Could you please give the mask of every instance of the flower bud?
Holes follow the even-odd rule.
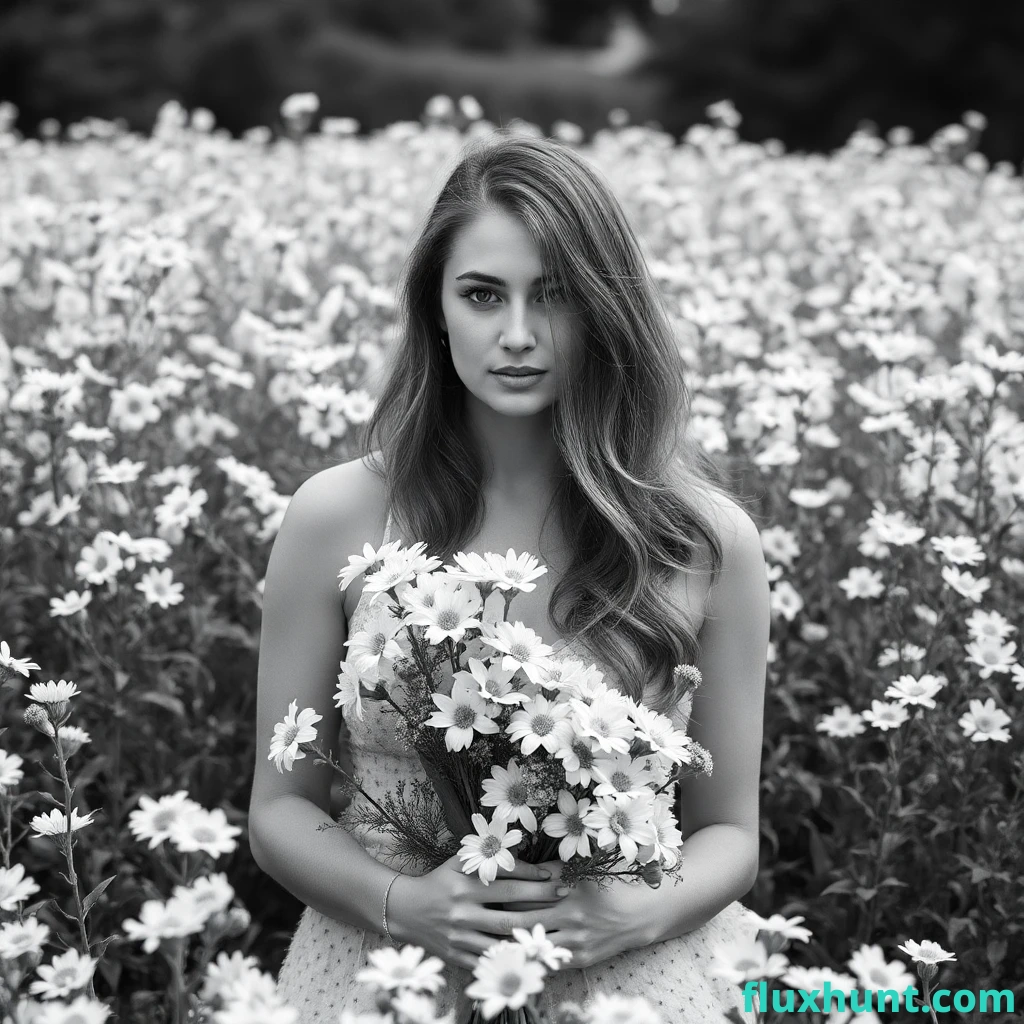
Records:
[[[41,705],[33,703],[24,711],[23,718],[24,722],[51,738],[55,735],[53,726],[46,711]]]
[[[69,758],[78,752],[85,743],[89,742],[90,738],[88,733],[78,727],[64,725],[59,728],[58,733],[65,758]]]
[[[232,907],[227,914],[228,919],[227,934],[230,937],[235,937],[241,935],[249,928],[251,921],[251,916],[247,910],[243,907]]]
[[[647,885],[652,888],[658,888],[662,882],[663,870],[659,861],[654,860],[643,865],[641,870],[642,876]]]

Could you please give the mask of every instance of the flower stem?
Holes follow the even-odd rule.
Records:
[[[91,952],[87,929],[85,913],[74,865],[73,850],[72,809],[71,805],[72,793],[67,770],[67,764],[62,745],[59,731],[55,726],[54,737],[64,792],[65,816],[67,830],[63,849],[68,867],[68,877],[74,896],[83,956],[91,956]],[[89,996],[95,999],[95,992],[92,977],[87,988]]]

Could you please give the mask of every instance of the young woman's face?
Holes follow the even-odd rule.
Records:
[[[479,217],[460,232],[443,274],[441,302],[443,318],[442,329],[447,330],[453,365],[470,395],[496,411],[513,416],[532,415],[550,406],[558,396],[561,379],[572,362],[573,348],[578,342],[577,319],[552,285],[540,280],[542,270],[539,250],[524,226],[508,214],[493,212]],[[529,367],[543,372],[536,375],[516,378],[494,372],[509,367]]]

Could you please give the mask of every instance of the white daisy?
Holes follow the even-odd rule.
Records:
[[[909,674],[905,674],[898,679],[896,683],[890,684],[886,690],[883,696],[894,698],[903,706],[916,705],[934,709],[936,705],[934,697],[945,684],[944,680],[932,674],[925,674],[917,678]]]
[[[909,719],[909,715],[905,707],[898,703],[888,703],[873,699],[871,709],[861,712],[862,717],[876,728],[882,731],[886,731],[897,728]]]
[[[646,759],[642,757],[634,759],[627,752],[599,755],[594,764],[593,773],[598,782],[592,793],[595,798],[604,796],[619,800],[628,797],[635,797],[651,792],[648,782],[651,777],[650,772],[645,770]]]
[[[859,735],[866,731],[861,714],[853,712],[848,705],[843,704],[835,707],[832,713],[821,716],[815,727],[817,731],[822,731],[833,737],[844,738]]]
[[[557,802],[558,811],[548,813],[541,823],[540,828],[543,833],[554,838],[560,838],[558,853],[560,860],[567,862],[576,854],[585,857],[591,857],[590,834],[583,820],[593,803],[588,797],[582,797],[578,800],[567,790],[563,789],[558,793]]]
[[[341,661],[340,665],[341,671],[337,677],[338,681],[334,697],[335,706],[342,709],[343,717],[347,719],[354,713],[359,720],[363,720],[362,693],[362,681],[357,670],[348,661]]]
[[[206,916],[200,907],[191,901],[173,897],[169,901],[148,900],[143,903],[138,919],[128,919],[122,922],[123,931],[134,941],[142,942],[144,952],[151,953],[157,949],[163,939],[182,937],[201,932],[205,926]]]
[[[447,639],[457,643],[462,641],[468,629],[479,628],[482,622],[476,616],[482,610],[479,594],[472,594],[458,585],[450,586],[438,586],[434,592],[432,606],[421,606],[413,610],[405,620],[407,624],[425,626],[425,639],[429,644],[438,645]]]
[[[493,626],[494,635],[480,637],[484,643],[502,653],[501,668],[505,670],[522,669],[532,683],[540,683],[544,672],[551,669],[553,649],[542,641],[535,631],[524,625],[520,620],[514,623],[500,622]]]
[[[354,579],[366,571],[370,566],[396,553],[401,545],[401,540],[395,540],[375,550],[368,542],[363,544],[362,555],[348,555],[349,566],[338,573],[339,582],[339,591],[344,592]]]
[[[393,662],[403,657],[405,652],[395,638],[403,628],[402,622],[396,618],[384,607],[379,606],[370,608],[366,617],[366,628],[357,632],[343,644],[350,649],[346,659],[350,662],[360,675],[371,686],[382,680],[394,679]]]
[[[547,936],[544,926],[537,922],[531,930],[516,927],[512,928],[512,937],[524,950],[529,959],[538,960],[551,970],[558,970],[562,964],[572,960],[572,954],[570,950],[555,945]]]
[[[361,969],[356,976],[356,982],[373,985],[389,991],[437,992],[445,983],[443,976],[444,964],[440,958],[432,956],[424,958],[425,949],[416,945],[405,945],[399,950],[386,947],[368,952],[367,957],[371,966]]]
[[[21,922],[13,921],[0,925],[0,958],[12,959],[28,952],[39,952],[49,936],[50,930],[35,917],[30,917]]]
[[[662,1024],[663,1019],[644,996],[625,996],[618,993],[609,993],[598,991],[593,993],[586,1006],[588,1024]]]
[[[30,670],[38,670],[41,666],[27,659],[15,659],[11,654],[10,647],[6,641],[0,641],[0,668],[4,668],[23,675],[27,678]]]
[[[524,780],[521,769],[514,758],[510,758],[506,769],[498,765],[491,766],[491,777],[482,781],[483,796],[479,799],[482,806],[495,808],[493,818],[499,818],[507,824],[519,821],[531,832],[537,831],[537,819],[530,805],[540,806],[542,802],[540,798],[532,794],[528,785]]]
[[[617,846],[627,865],[637,861],[640,846],[653,846],[657,838],[657,832],[651,822],[654,805],[654,793],[648,789],[645,794],[618,799],[606,797],[597,797],[595,806],[587,812],[584,823],[595,832],[598,845],[603,848],[613,848]]]
[[[274,730],[275,734],[271,740],[268,760],[273,760],[279,773],[292,770],[294,761],[305,758],[306,754],[299,749],[300,744],[315,741],[317,734],[314,724],[323,718],[311,708],[305,708],[297,715],[297,701],[293,700],[283,721],[275,724]]]
[[[936,942],[929,940],[924,940],[920,943],[908,939],[906,943],[897,947],[911,957],[914,961],[926,964],[937,964],[943,962],[956,960],[955,954],[946,951]]]
[[[431,694],[431,699],[439,709],[431,713],[423,724],[445,730],[445,747],[452,752],[469,748],[476,733],[493,735],[500,731],[500,727],[494,720],[501,712],[501,707],[487,702],[481,697],[478,689],[469,685],[464,679],[454,679],[450,696],[435,692]]]
[[[969,702],[969,710],[957,721],[964,734],[974,742],[994,741],[1008,742],[1011,736],[1005,727],[1012,721],[1010,716],[996,706],[993,698],[989,698],[984,702],[974,699]]]
[[[9,789],[17,785],[22,781],[24,774],[22,769],[23,759],[19,756],[0,749],[0,794],[6,794]]]
[[[492,568],[497,589],[504,591],[512,589],[523,592],[532,592],[537,586],[533,581],[547,572],[547,567],[540,564],[536,557],[526,551],[518,556],[510,547],[504,557],[490,552],[485,553],[484,558]]]
[[[619,699],[609,696],[596,698],[589,706],[581,700],[574,698],[569,701],[577,713],[574,724],[577,734],[593,739],[598,750],[610,753],[627,753],[631,742],[635,735],[635,728],[630,718],[628,707]]]
[[[363,591],[372,595],[370,603],[373,604],[388,591],[413,580],[421,573],[431,572],[440,566],[440,559],[423,554],[427,545],[421,540],[408,549],[398,550],[384,558],[381,568],[365,576]]]
[[[234,896],[234,890],[224,873],[218,873],[197,877],[191,886],[179,885],[175,887],[173,895],[185,900],[192,900],[207,917],[226,910],[230,905]]]
[[[720,944],[715,949],[715,958],[712,974],[734,984],[742,984],[747,981],[781,977],[789,968],[788,957],[780,953],[768,954],[764,945],[755,939],[739,939]]]
[[[453,557],[457,565],[444,565],[444,571],[453,578],[460,581],[479,584],[492,585],[496,582],[495,571],[490,562],[484,556],[474,552],[465,553],[460,551]]]
[[[499,867],[511,872],[516,865],[510,849],[518,844],[524,836],[519,829],[507,830],[506,821],[496,816],[489,824],[481,813],[475,812],[471,819],[477,834],[463,836],[458,854],[463,863],[463,872],[469,874],[477,872],[482,882],[487,885],[494,881]]]
[[[21,864],[16,864],[9,868],[0,868],[0,909],[10,912],[16,910],[18,904],[22,902],[30,896],[39,891],[39,887],[31,877],[25,875],[25,867]]]
[[[494,664],[488,664],[478,658],[467,656],[468,672],[462,669],[454,674],[454,680],[462,680],[469,684],[475,684],[479,689],[480,696],[486,700],[502,705],[513,705],[524,704],[530,701],[529,695],[515,687],[512,682],[518,670],[505,670]]]
[[[522,755],[530,755],[540,747],[552,754],[572,737],[574,730],[568,719],[572,710],[566,702],[550,701],[539,694],[526,706],[514,712],[505,731],[512,743],[520,743]]]
[[[216,808],[208,810],[200,807],[178,819],[171,827],[171,840],[180,852],[204,852],[215,859],[223,854],[229,854],[235,850],[237,843],[234,837],[241,833],[241,828],[228,824],[224,809]]]
[[[80,594],[76,591],[70,591],[62,598],[51,598],[49,602],[51,609],[50,613],[51,617],[69,617],[84,611],[92,601],[92,592],[87,590]]]
[[[62,680],[56,681],[50,680],[49,682],[32,684],[29,689],[29,695],[32,700],[47,704],[59,703],[64,702],[80,693],[75,682]]]
[[[806,918],[799,916],[787,919],[782,914],[773,914],[766,918],[762,917],[751,910],[747,910],[747,917],[761,930],[778,934],[788,939],[794,939],[804,943],[808,942],[812,934],[811,930],[799,924]]]
[[[887,963],[880,945],[864,945],[860,947],[846,963],[857,977],[862,987],[868,989],[890,989],[901,993],[908,987],[914,985],[914,978],[905,968],[903,964],[897,961]]]
[[[31,994],[41,996],[45,999],[65,998],[88,984],[95,970],[96,960],[88,956],[84,956],[74,949],[69,949],[63,954],[55,955],[49,965],[40,965],[37,970],[40,980],[33,981],[30,987]]]
[[[103,1003],[86,995],[80,995],[69,1004],[53,1003],[45,1006],[39,1014],[33,1018],[33,1024],[104,1024],[112,1012],[110,1008]]]
[[[157,569],[153,567],[135,584],[135,589],[141,592],[149,605],[158,605],[164,610],[185,600],[183,592],[185,587],[182,583],[173,581],[173,572],[171,568]]]
[[[55,808],[44,814],[36,815],[31,820],[31,826],[36,837],[65,835],[68,831],[68,820],[63,811]],[[91,811],[84,815],[80,816],[76,807],[72,809],[70,828],[73,833],[92,823],[92,815],[97,812]]]
[[[199,804],[190,799],[186,791],[180,790],[173,794],[165,795],[156,800],[142,794],[139,799],[139,809],[129,813],[129,829],[138,841],[149,840],[148,847],[153,849],[171,836],[172,827],[183,816],[199,808]]]
[[[220,952],[215,961],[207,966],[200,998],[207,1002],[211,1002],[220,996],[225,989],[252,971],[258,969],[258,959],[253,956],[246,956],[240,951],[236,950],[229,955],[225,950]]]
[[[473,999],[482,1001],[482,1012],[487,1019],[506,1009],[520,1009],[530,996],[544,990],[545,967],[536,961],[528,959],[524,948],[513,943],[502,943],[502,948],[493,955],[479,958],[473,972],[475,980],[465,990],[466,995]]]

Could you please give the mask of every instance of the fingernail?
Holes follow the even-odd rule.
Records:
[[[550,880],[551,876],[550,872],[545,870],[541,872],[541,880]]]
[[[556,896],[563,897],[568,894],[569,891],[568,887],[562,887],[556,888]]]

